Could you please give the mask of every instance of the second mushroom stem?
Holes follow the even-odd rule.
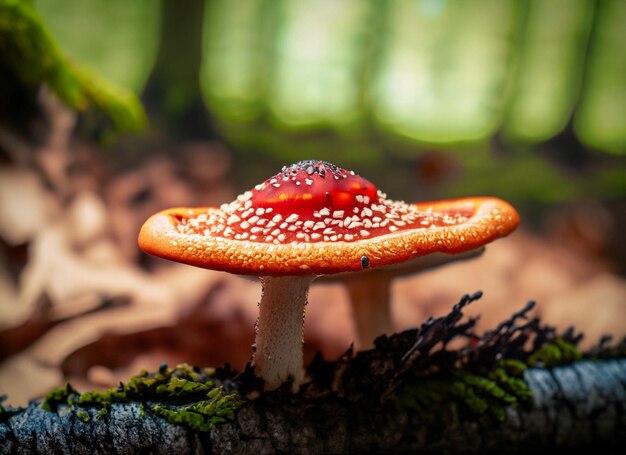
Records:
[[[384,334],[389,334],[393,332],[393,327],[390,310],[390,285],[391,279],[386,273],[370,273],[349,279],[346,283],[352,304],[352,309],[356,332],[355,346],[357,350],[364,349],[371,349],[375,339]]]
[[[310,283],[315,277],[307,276],[302,277],[298,276],[272,277],[267,276],[261,278],[263,288],[256,330],[256,347],[253,359],[257,374],[265,380],[267,389],[274,389],[289,378],[293,379],[294,387],[298,386],[303,377],[303,350],[304,316]]]

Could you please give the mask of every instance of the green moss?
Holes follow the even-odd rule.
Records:
[[[515,359],[502,359],[497,363],[498,368],[503,368],[507,374],[514,376],[521,377],[528,367],[525,363],[519,360]]]
[[[582,358],[582,354],[576,346],[563,340],[561,337],[557,337],[554,341],[547,343],[542,346],[528,358],[527,363],[531,366],[542,366],[548,368],[579,360]]]
[[[489,396],[509,404],[513,404],[517,401],[516,397],[507,393],[503,388],[501,388],[496,380],[488,377],[484,377],[461,370],[453,370],[453,376],[461,381],[465,384],[481,393],[482,395]]]
[[[102,391],[87,392],[80,395],[77,402],[83,406],[96,406],[114,402],[120,402],[150,400],[165,400],[176,398],[192,400],[201,398],[214,388],[214,385],[206,373],[196,372],[189,365],[181,364],[173,369],[165,368],[153,373],[143,370],[137,375],[130,378],[127,384],[121,383],[118,387]]]
[[[83,409],[78,409],[80,410],[77,410],[75,415],[82,421],[86,423],[90,421],[91,419],[87,411]]]
[[[143,370],[137,375],[130,378],[127,384],[121,383],[117,388],[101,391],[79,393],[69,384],[48,393],[41,406],[48,411],[56,411],[61,404],[81,408],[76,411],[77,417],[86,422],[90,419],[84,408],[95,407],[99,409],[94,420],[99,420],[108,416],[112,404],[134,401],[139,403],[139,415],[143,417],[147,410],[166,419],[171,423],[184,425],[199,431],[207,431],[217,424],[232,420],[236,411],[243,403],[236,394],[225,394],[221,387],[215,387],[209,376],[214,370],[195,370],[188,365],[182,364],[172,369],[163,366],[159,371],[151,373]]]
[[[429,377],[414,376],[399,394],[396,401],[402,407],[408,410],[431,410],[451,402],[456,402],[464,409],[476,415],[490,414],[501,422],[506,418],[505,408],[510,405],[532,403],[533,393],[522,377],[528,367],[539,366],[550,368],[555,366],[580,360],[583,356],[576,346],[559,337],[541,346],[527,358],[526,362],[515,359],[505,359],[498,361],[491,369],[483,368],[473,372],[466,369],[454,369]]]
[[[98,412],[95,417],[95,420],[98,421],[108,416],[110,409],[110,403],[104,405],[103,406]]]
[[[171,423],[185,425],[197,431],[208,431],[216,425],[222,423],[233,420],[236,411],[242,403],[235,394],[225,395],[222,388],[217,388],[210,391],[207,395],[207,400],[200,401],[191,405],[172,409],[157,405],[151,408],[154,413],[163,417]]]
[[[79,394],[71,385],[70,383],[66,383],[64,386],[54,389],[45,396],[41,406],[45,410],[53,412],[57,410],[59,405],[64,404],[71,406],[73,406],[75,399]]]
[[[406,384],[397,397],[396,404],[405,411],[417,411],[434,410],[453,402],[459,404],[462,409],[475,415],[490,415],[499,421],[504,421],[506,417],[505,408],[510,405],[532,401],[532,392],[521,377],[526,368],[522,361],[505,359],[497,363],[492,371],[471,372],[458,368],[430,377],[422,377],[416,376]]]
[[[207,393],[213,389],[213,384],[209,382],[205,384],[185,379],[173,377],[167,384],[159,384],[156,389],[157,395],[162,396],[173,397],[186,396],[190,394]]]
[[[497,383],[504,390],[512,396],[521,401],[526,402],[531,402],[533,397],[532,392],[524,380],[520,378],[510,376],[505,369],[500,367],[488,373],[488,378]]]

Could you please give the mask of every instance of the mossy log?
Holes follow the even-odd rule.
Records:
[[[129,453],[365,453],[388,453],[430,451],[464,452],[550,450],[591,448],[626,449],[626,359],[596,361],[582,360],[566,366],[526,369],[523,378],[535,397],[528,406],[518,404],[506,407],[506,420],[500,422],[486,414],[479,416],[468,413],[454,403],[424,412],[406,412],[392,406],[376,406],[370,399],[352,402],[331,397],[309,401],[284,393],[268,394],[244,403],[233,421],[217,425],[205,432],[170,423],[151,412],[146,412],[139,402],[114,403],[105,419],[96,420],[97,408],[87,408],[83,414],[68,411],[67,407],[52,412],[44,411],[38,401],[4,419],[0,425],[0,450],[1,454],[24,453]]]
[[[494,328],[479,336],[474,331],[476,320],[463,321],[463,308],[482,294],[465,295],[446,317],[428,319],[421,327],[375,340],[375,349],[354,353],[350,350],[337,361],[324,361],[318,356],[307,366],[306,379],[296,394],[289,383],[267,393],[250,364],[241,374],[229,368],[203,369],[182,365],[171,368],[164,364],[154,373],[142,372],[108,391],[79,393],[69,384],[51,392],[43,402],[34,401],[25,409],[0,408],[0,454],[23,453],[369,453],[436,452],[463,453],[547,451],[551,453],[602,448],[626,453],[626,340],[609,348],[607,336],[586,355],[576,348],[581,337],[572,329],[560,334],[529,315],[533,301]],[[451,340],[466,340],[464,347],[448,349]]]

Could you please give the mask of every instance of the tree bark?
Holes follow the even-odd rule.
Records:
[[[492,417],[469,415],[454,403],[428,412],[403,413],[393,406],[379,405],[366,399],[357,401],[344,400],[334,395],[309,401],[284,393],[263,395],[242,405],[234,421],[215,426],[208,432],[195,432],[185,427],[171,424],[147,410],[142,413],[139,402],[113,404],[109,416],[95,421],[96,409],[85,409],[92,420],[85,422],[65,407],[54,413],[43,410],[38,401],[21,410],[0,414],[0,453],[71,453],[76,454],[107,453],[205,453],[228,454],[301,453],[506,452],[548,451],[552,453],[574,449],[604,449],[623,453],[626,448],[626,359],[596,361],[584,360],[551,369],[531,368],[524,373],[524,379],[534,393],[533,404],[510,406],[506,409],[507,419],[501,423]]]

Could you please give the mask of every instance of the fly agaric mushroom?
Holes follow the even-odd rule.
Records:
[[[176,208],[157,213],[144,224],[139,235],[139,245],[145,252],[164,258],[200,267],[260,277],[263,286],[253,362],[256,371],[271,390],[290,378],[296,388],[303,376],[302,353],[304,313],[310,283],[317,276],[388,266],[436,252],[460,253],[474,249],[511,232],[519,222],[518,214],[508,203],[496,198],[481,197],[416,205],[390,200],[367,180],[327,162],[308,160],[284,167],[280,173],[218,208]]]

